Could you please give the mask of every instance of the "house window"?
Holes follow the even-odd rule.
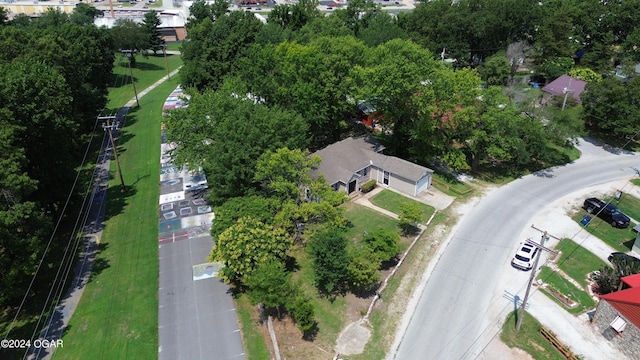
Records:
[[[368,167],[365,167],[362,171],[362,176],[367,176],[368,174]]]
[[[615,316],[617,317],[610,323],[610,325],[616,332],[621,333],[623,332],[626,326],[626,321],[619,316]]]

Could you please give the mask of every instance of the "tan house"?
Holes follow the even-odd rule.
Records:
[[[378,184],[398,191],[411,196],[415,196],[426,190],[431,184],[433,170],[399,158],[382,154],[383,147],[370,137],[363,136],[361,137],[351,137],[330,145],[312,154],[320,157],[322,161],[316,172],[323,174],[328,183],[337,191],[346,191],[349,195],[360,191],[360,185],[371,179],[375,179]]]

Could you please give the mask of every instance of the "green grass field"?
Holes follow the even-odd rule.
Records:
[[[587,286],[587,275],[591,272],[599,269],[607,265],[606,263],[583,247],[568,239],[562,239],[555,248],[555,249],[563,252],[560,258],[557,262],[558,267],[564,271],[569,276],[585,287]]]
[[[398,229],[398,221],[392,218],[364,206],[353,203],[346,203],[342,205],[345,218],[349,221],[350,225],[347,230],[346,235],[347,239],[359,241],[365,231],[370,232],[380,227],[395,229]]]
[[[117,109],[123,106],[136,95],[131,82],[131,77],[127,60],[124,56],[117,54],[114,62],[113,77],[109,93],[108,109]],[[164,57],[160,52],[159,55],[151,55],[145,58],[143,55],[136,55],[136,67],[132,69],[136,90],[139,93],[153,84],[167,74]],[[183,64],[180,55],[167,55],[167,61],[170,72],[176,69]]]
[[[515,332],[515,327],[517,319],[515,312],[512,312],[507,318],[504,324],[500,338],[505,344],[512,348],[518,348],[525,351],[535,359],[556,360],[561,360],[565,359],[553,346],[550,342],[545,339],[540,333],[541,324],[532,316],[525,311],[521,324],[520,332]]]
[[[640,199],[637,198],[627,193],[622,193],[622,194],[619,200],[613,199],[613,195],[602,200],[606,202],[611,200],[611,204],[616,206],[624,213],[633,219],[640,221]]]
[[[584,227],[586,231],[600,239],[618,251],[627,252],[632,248],[633,243],[635,240],[635,234],[631,229],[634,225],[632,224],[629,228],[625,229],[614,228],[608,223],[599,218],[596,217],[592,214],[588,214],[585,210],[581,210],[572,216],[573,220],[580,224],[580,222],[585,215],[589,215],[592,219],[588,226]]]
[[[432,207],[389,190],[384,190],[369,199],[375,205],[399,215],[402,213],[402,205],[417,205],[421,210],[421,223],[426,223],[433,213],[435,209]]]
[[[115,164],[111,164],[111,178],[107,198],[107,217],[98,253],[92,269],[92,279],[86,287],[82,298],[63,338],[65,346],[56,353],[59,358],[70,359],[144,359],[157,358],[158,348],[158,228],[157,219],[159,190],[158,181],[159,174],[160,128],[162,105],[167,96],[177,85],[177,78],[164,83],[141,99],[141,108],[133,108],[128,115],[120,138],[127,140],[119,143],[120,161],[127,189],[125,193],[120,193],[120,185]]]

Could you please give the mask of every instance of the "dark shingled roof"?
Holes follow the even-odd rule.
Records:
[[[337,182],[347,183],[356,172],[372,164],[393,174],[411,181],[416,182],[427,174],[433,173],[433,170],[396,157],[381,154],[383,147],[369,137],[351,137],[330,145],[312,154],[317,155],[322,159],[322,161],[317,171],[323,174],[329,184],[333,184]]]

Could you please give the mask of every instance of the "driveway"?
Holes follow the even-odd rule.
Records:
[[[546,209],[549,204],[578,190],[630,178],[636,175],[635,167],[640,166],[640,158],[633,153],[615,150],[587,139],[581,141],[579,148],[584,155],[575,162],[536,173],[516,180],[490,193],[462,218],[448,239],[443,254],[431,274],[427,274],[415,292],[403,320],[389,357],[399,359],[474,359],[480,356],[486,347],[499,332],[505,315],[514,308],[514,297],[523,298],[528,280],[528,273],[512,271],[510,261],[518,243],[523,240],[523,232],[532,225],[532,220]],[[544,229],[551,223],[536,223],[536,227]],[[536,304],[533,300],[530,305],[532,313]],[[588,360],[591,354],[583,354]]]

